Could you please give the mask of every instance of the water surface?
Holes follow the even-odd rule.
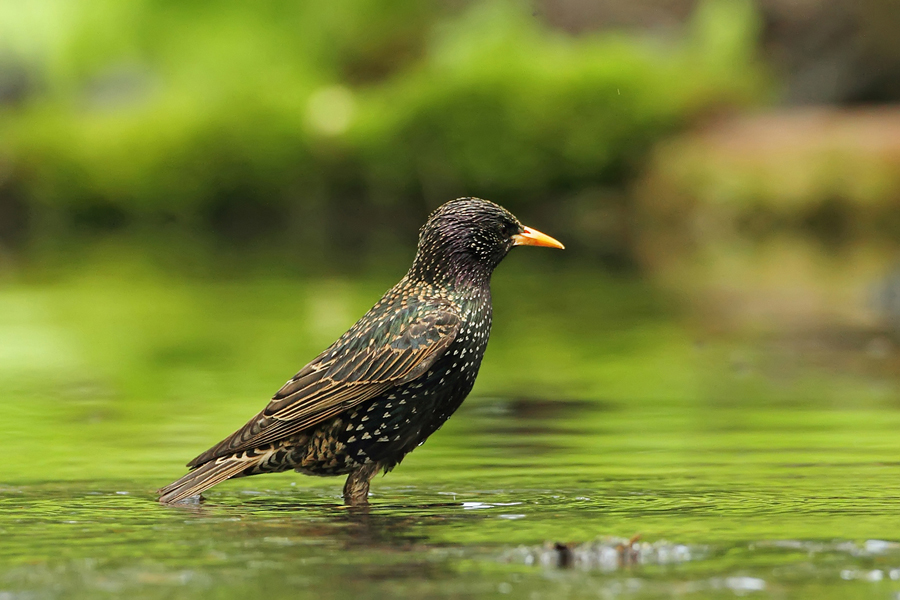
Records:
[[[183,463],[243,423],[284,380],[336,337],[392,283],[393,275],[370,278],[261,276],[201,280],[122,265],[9,283],[0,289],[0,373],[2,422],[0,490],[0,600],[50,598],[229,598],[264,597],[561,598],[895,597],[900,590],[900,524],[894,512],[900,495],[900,400],[892,342],[877,332],[766,335],[712,334],[680,303],[639,283],[582,270],[555,272],[505,264],[495,279],[495,330],[476,390],[447,425],[388,476],[376,478],[369,510],[350,510],[339,505],[342,480],[287,474],[249,478],[220,485],[199,506],[161,507],[152,491],[183,473]]]

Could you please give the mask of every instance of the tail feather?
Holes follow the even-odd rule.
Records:
[[[198,494],[257,465],[264,456],[247,456],[245,452],[241,454],[224,457],[205,463],[174,482],[160,489],[157,493],[160,494],[159,503],[170,504]]]

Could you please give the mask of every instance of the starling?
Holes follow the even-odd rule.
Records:
[[[159,491],[161,503],[174,503],[200,493],[226,479],[293,469],[308,475],[349,475],[342,493],[346,504],[366,504],[370,480],[379,471],[390,472],[405,455],[421,444],[453,414],[472,388],[488,342],[492,319],[490,276],[513,246],[528,245],[564,248],[560,242],[519,222],[514,215],[498,205],[478,198],[461,198],[442,205],[431,214],[420,232],[416,256],[408,273],[352,327],[283,386],[265,408],[240,429],[186,465],[193,470]]]

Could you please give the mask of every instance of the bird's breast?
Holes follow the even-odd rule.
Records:
[[[472,389],[485,352],[490,332],[491,320],[490,305],[482,303],[471,308],[460,310],[461,321],[458,333],[443,355],[421,377],[395,388],[344,415],[340,434],[341,442],[355,461],[362,462],[369,460],[376,461],[390,467],[400,461],[404,455],[422,443],[452,415]]]

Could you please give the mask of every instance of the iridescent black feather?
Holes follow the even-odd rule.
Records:
[[[293,469],[311,475],[350,475],[343,493],[348,502],[365,502],[370,478],[379,470],[389,471],[444,423],[460,405],[473,386],[488,341],[492,318],[489,282],[491,273],[514,245],[513,237],[526,230],[512,214],[495,204],[477,198],[463,198],[446,203],[433,212],[421,230],[416,257],[407,275],[351,328],[282,387],[266,407],[239,430],[189,463],[192,471],[160,491],[160,502],[173,503],[197,494],[229,478]]]

